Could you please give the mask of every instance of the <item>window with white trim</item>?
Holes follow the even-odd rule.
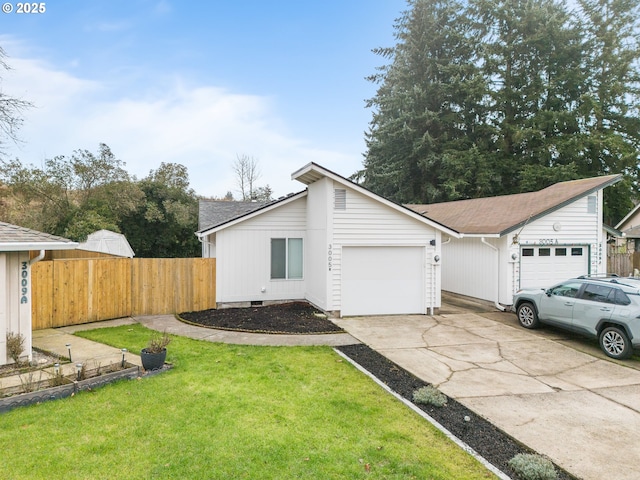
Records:
[[[271,279],[303,279],[303,238],[271,238]]]

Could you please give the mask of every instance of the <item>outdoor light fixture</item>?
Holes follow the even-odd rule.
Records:
[[[440,257],[439,255],[435,255],[434,258],[434,262],[438,263],[440,261]]]
[[[514,262],[517,258],[517,254],[516,253],[512,253],[511,257],[513,261],[514,259]]]
[[[80,379],[82,368],[82,364],[80,363],[78,363],[76,364],[77,380],[81,380]]]
[[[67,343],[66,346],[68,350],[69,357],[69,361],[72,362],[71,351],[71,344],[69,343]]]
[[[54,375],[57,376],[59,375],[60,371],[60,365],[59,363],[55,363],[54,366]]]
[[[126,367],[125,366],[125,354],[126,354],[128,350],[125,348],[123,348],[121,349],[122,353],[122,368]]]

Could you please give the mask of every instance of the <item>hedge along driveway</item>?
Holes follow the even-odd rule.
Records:
[[[174,362],[174,370],[135,382],[126,381],[71,398],[16,410],[0,417],[0,471],[11,473],[5,478],[65,478],[198,478],[217,479],[240,478],[282,479],[299,478],[337,479],[379,478],[484,479],[493,477],[487,470],[438,431],[342,359],[328,347],[259,347],[216,344],[176,337],[169,346],[168,360]],[[88,331],[82,335],[136,352],[145,345],[151,332],[138,325]]]

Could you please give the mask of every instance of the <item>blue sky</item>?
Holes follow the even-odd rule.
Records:
[[[19,134],[24,142],[7,150],[10,157],[39,166],[44,159],[85,149],[96,152],[100,142],[108,144],[130,173],[141,178],[165,161],[187,165],[193,189],[202,196],[220,196],[238,189],[231,165],[239,154],[257,158],[262,174],[258,185],[270,184],[277,196],[304,189],[302,184],[291,181],[290,174],[312,160],[346,177],[362,167],[364,135],[372,115],[364,101],[375,93],[375,86],[364,79],[386,61],[371,52],[372,48],[394,46],[393,23],[406,8],[406,0],[221,0],[182,2],[175,0],[55,0],[46,2],[44,14],[0,14],[0,44],[7,53],[11,72],[1,72],[3,93],[31,101],[37,106],[24,114],[25,123]]]

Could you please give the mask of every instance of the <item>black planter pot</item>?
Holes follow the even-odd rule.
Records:
[[[142,349],[140,355],[143,368],[148,371],[153,370],[161,369],[164,365],[165,360],[167,352],[166,348],[159,353],[155,353],[147,352],[147,349]]]

